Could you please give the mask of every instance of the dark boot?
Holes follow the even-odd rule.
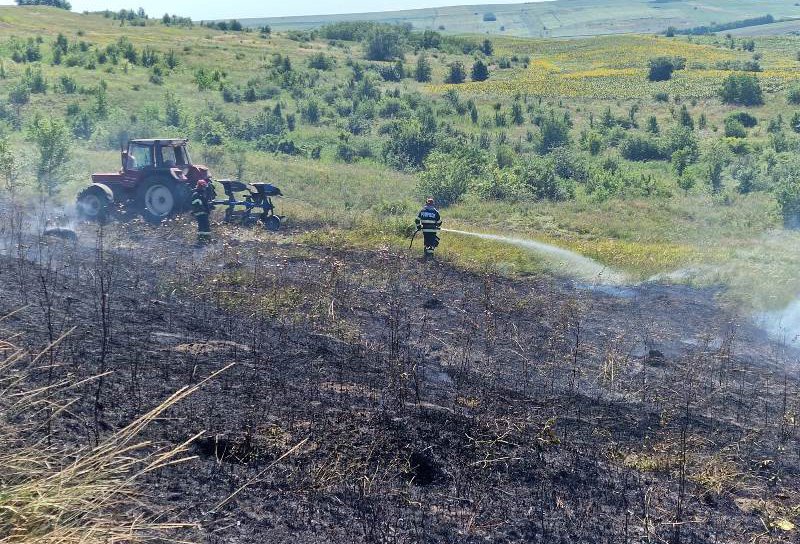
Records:
[[[207,214],[203,215],[196,216],[197,222],[197,245],[202,246],[207,244],[211,242],[211,231],[209,218]]]

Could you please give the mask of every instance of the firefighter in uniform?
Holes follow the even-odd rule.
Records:
[[[440,215],[438,211],[434,206],[434,202],[433,198],[427,198],[425,207],[419,213],[415,221],[418,231],[422,229],[424,240],[424,251],[426,257],[432,255],[439,242],[438,233],[442,224]]]
[[[208,188],[209,183],[207,179],[198,179],[191,196],[192,214],[195,218],[197,222],[197,241],[198,245],[205,245],[211,241],[211,231],[209,214],[212,208]]]

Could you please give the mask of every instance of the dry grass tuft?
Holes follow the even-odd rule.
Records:
[[[0,544],[54,543],[65,544],[136,543],[161,539],[171,532],[187,525],[160,521],[145,515],[135,487],[136,482],[143,474],[193,458],[186,455],[187,447],[197,437],[192,437],[177,446],[160,446],[139,438],[142,431],[166,410],[192,394],[206,382],[230,367],[226,367],[195,386],[182,388],[147,413],[107,438],[98,447],[67,451],[47,444],[36,427],[18,422],[31,420],[30,415],[47,408],[56,414],[67,406],[54,406],[53,392],[73,389],[77,384],[60,383],[50,387],[31,390],[25,388],[25,368],[32,368],[58,341],[39,354],[33,356],[6,339],[0,342],[0,476]]]

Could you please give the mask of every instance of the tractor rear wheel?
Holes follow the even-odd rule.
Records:
[[[102,223],[106,222],[112,209],[113,201],[106,191],[98,186],[90,186],[82,191],[77,197],[76,201],[77,213],[81,219]]]
[[[138,188],[137,191],[136,202],[141,211],[142,216],[147,222],[158,224],[180,210],[177,192],[173,182],[159,179],[145,180]]]

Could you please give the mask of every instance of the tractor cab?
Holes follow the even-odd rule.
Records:
[[[127,150],[122,151],[122,167],[123,173],[137,174],[137,178],[143,173],[150,174],[159,170],[165,170],[169,171],[176,167],[185,173],[191,165],[185,139],[138,139],[129,141]]]

